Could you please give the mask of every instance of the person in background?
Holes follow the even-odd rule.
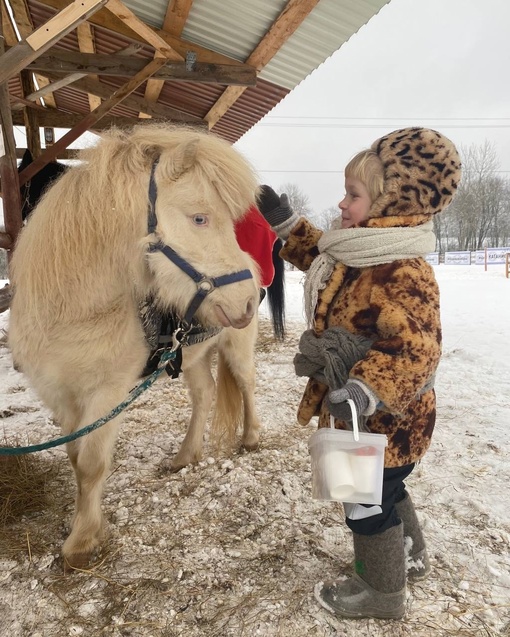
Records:
[[[422,580],[429,574],[430,566],[425,543],[413,505],[404,483],[429,446],[435,423],[436,407],[433,379],[441,354],[439,292],[432,267],[425,261],[425,255],[435,249],[432,217],[445,209],[453,199],[461,174],[460,158],[453,143],[438,132],[423,128],[405,128],[381,137],[372,146],[356,155],[345,168],[345,196],[339,204],[342,222],[325,234],[291,210],[286,194],[279,196],[268,186],[262,186],[265,204],[260,206],[263,215],[285,243],[280,255],[307,274],[305,282],[305,307],[310,329],[302,336],[318,345],[329,330],[341,328],[370,342],[364,354],[352,366],[342,386],[327,386],[311,374],[298,410],[298,421],[304,425],[317,415],[320,428],[329,426],[330,414],[334,416],[336,428],[350,429],[351,411],[346,399],[351,399],[364,420],[366,430],[387,435],[381,505],[344,504],[346,523],[353,533],[355,568],[349,579],[319,582],[314,591],[319,604],[340,617],[401,618],[405,613],[406,581]],[[345,354],[340,347],[327,355],[342,358]]]

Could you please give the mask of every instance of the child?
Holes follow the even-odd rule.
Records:
[[[340,202],[341,228],[323,233],[292,211],[285,194],[280,197],[268,186],[263,186],[258,207],[280,237],[286,241],[280,256],[308,273],[305,283],[305,307],[316,343],[330,330],[340,328],[371,343],[362,356],[350,369],[348,380],[340,387],[326,386],[311,374],[297,413],[299,422],[306,425],[314,415],[319,417],[319,427],[327,427],[332,413],[337,428],[349,428],[350,410],[346,399],[352,398],[369,431],[388,435],[381,506],[345,504],[346,522],[353,533],[356,572],[348,580],[321,582],[314,588],[318,603],[341,617],[401,618],[404,614],[406,594],[406,570],[409,580],[425,579],[430,569],[425,545],[412,502],[403,482],[429,447],[435,421],[435,396],[432,380],[441,355],[441,331],[439,309],[439,292],[432,268],[423,257],[435,249],[432,218],[451,202],[460,180],[460,159],[453,143],[435,130],[408,127],[391,133],[375,141],[371,148],[356,155],[345,168],[345,198]],[[333,353],[342,359],[342,347]]]

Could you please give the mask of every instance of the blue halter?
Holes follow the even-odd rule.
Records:
[[[211,293],[214,289],[233,283],[253,278],[252,273],[247,269],[233,273],[216,277],[209,277],[203,274],[198,271],[169,246],[159,239],[156,243],[150,244],[149,248],[149,252],[153,252],[160,251],[192,279],[196,283],[197,291],[190,303],[185,314],[183,321],[188,325],[190,325],[192,318],[207,295]],[[157,197],[157,187],[154,176],[159,160],[156,160],[152,166],[150,178],[149,190],[148,231],[150,235],[155,232],[157,224],[157,218],[155,209]]]

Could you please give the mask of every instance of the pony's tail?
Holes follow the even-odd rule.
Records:
[[[267,289],[267,295],[270,315],[272,320],[273,330],[276,339],[282,342],[285,338],[285,273],[284,260],[278,255],[283,246],[282,239],[277,239],[273,245],[272,254],[272,260],[275,270],[275,274],[272,283]]]
[[[217,453],[226,453],[230,455],[235,445],[237,431],[242,422],[244,411],[244,406],[241,391],[222,351],[218,348],[216,388],[216,400],[213,412],[211,428],[211,435],[212,445]]]

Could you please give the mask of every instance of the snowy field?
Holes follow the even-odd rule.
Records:
[[[408,481],[427,538],[433,570],[429,580],[409,587],[407,615],[402,621],[338,620],[316,604],[312,591],[316,581],[349,573],[353,547],[338,504],[313,501],[307,441],[316,424],[303,428],[295,423],[295,413],[305,381],[294,376],[292,362],[303,323],[301,273],[287,272],[289,338],[285,344],[274,344],[267,318],[262,318],[257,357],[258,379],[257,404],[264,426],[260,450],[218,460],[206,454],[204,461],[175,475],[161,472],[161,461],[177,452],[190,414],[186,391],[181,381],[160,380],[126,412],[103,505],[109,524],[109,536],[97,563],[89,570],[64,576],[59,553],[73,510],[74,484],[64,451],[60,448],[36,454],[35,478],[45,486],[39,504],[0,531],[0,635],[12,637],[120,636],[153,637],[217,637],[486,636],[510,635],[510,330],[510,280],[505,279],[503,266],[439,266],[435,267],[441,291],[444,352],[437,378],[438,418],[432,447]],[[4,337],[0,343],[0,419],[3,444],[42,442],[60,433],[21,375],[13,370]],[[8,329],[8,314],[0,314],[0,328]]]

